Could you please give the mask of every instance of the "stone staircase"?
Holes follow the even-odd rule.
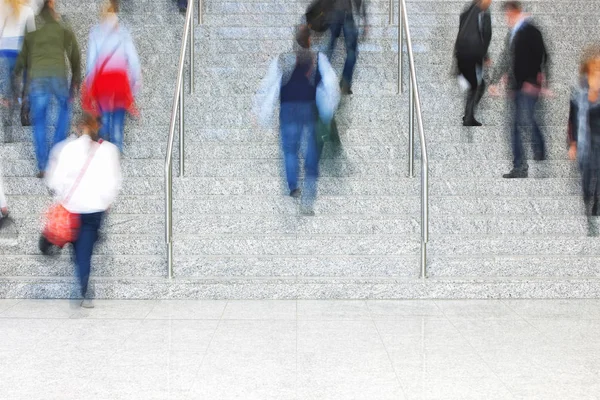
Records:
[[[232,2],[206,0],[204,25],[196,28],[196,94],[186,94],[186,176],[174,179],[174,280],[165,279],[163,167],[173,87],[183,21],[170,2],[124,2],[124,18],[135,34],[144,67],[143,120],[126,127],[125,188],[105,226],[106,239],[95,252],[94,289],[99,298],[322,298],[595,297],[599,295],[600,245],[582,212],[578,171],[566,157],[565,136],[569,86],[574,82],[581,48],[588,42],[598,20],[595,4],[581,1],[530,1],[525,4],[543,29],[553,58],[553,89],[557,97],[544,101],[543,114],[549,161],[530,164],[530,179],[507,182],[500,176],[511,167],[503,99],[485,98],[478,114],[486,127],[468,130],[459,125],[463,100],[450,74],[452,47],[463,1],[408,1],[408,5],[430,160],[430,232],[428,280],[419,280],[420,179],[407,177],[407,94],[396,96],[397,27],[388,26],[388,0],[369,0],[370,34],[361,44],[353,96],[344,99],[337,117],[342,136],[343,154],[324,153],[315,218],[300,216],[297,202],[285,195],[277,126],[262,128],[253,124],[250,101],[273,56],[292,48],[293,28],[306,6],[307,1],[243,0]],[[0,241],[0,297],[65,297],[71,289],[71,268],[67,254],[51,260],[37,255],[38,215],[49,199],[43,186],[34,177],[29,131],[24,131],[16,144],[2,146],[3,167],[13,214],[18,223],[18,237]],[[61,2],[84,42],[96,4],[75,7],[74,0]],[[493,4],[493,57],[500,52],[506,31],[498,4]],[[342,39],[332,61],[339,72],[344,59]],[[326,42],[316,39],[317,48]]]

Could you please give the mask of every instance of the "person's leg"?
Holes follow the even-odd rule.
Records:
[[[535,114],[536,110],[536,106],[539,98],[538,96],[524,95],[524,109],[526,121],[531,124],[532,130],[532,144],[534,156],[534,159],[538,161],[545,160],[546,154],[544,139],[539,126],[537,122]]]
[[[111,141],[110,130],[111,132],[112,122],[112,112],[108,111],[101,111],[101,126],[99,130],[99,137],[104,140],[107,141]]]
[[[98,231],[101,225],[104,212],[99,213],[85,214],[81,214],[81,224],[78,238],[74,244],[75,256],[75,260],[77,271],[77,275],[79,279],[82,299],[87,297],[88,285],[91,268],[91,262],[94,246],[98,238]]]
[[[329,44],[326,55],[331,61],[335,47],[336,42],[340,35],[342,30],[343,24],[343,13],[336,12],[332,14],[329,28],[330,32],[330,39]]]
[[[55,78],[52,81],[53,91],[57,100],[59,108],[59,114],[57,119],[53,145],[67,138],[70,128],[70,97],[67,82],[65,79]]]
[[[188,0],[178,0],[178,8],[182,11],[187,9],[187,6]]]
[[[304,118],[303,125],[303,129],[306,140],[305,167],[305,173],[304,188],[302,200],[303,211],[309,214],[312,214],[317,191],[317,183],[319,171],[319,152],[316,135],[316,108],[312,105],[307,105],[306,110],[302,113]]]
[[[48,158],[47,139],[46,126],[48,105],[50,100],[50,94],[47,87],[42,80],[33,80],[31,84],[29,96],[30,100],[30,104],[33,121],[33,132],[38,169],[38,170],[42,174],[45,170]]]
[[[126,109],[116,109],[112,114],[111,128],[110,133],[110,141],[117,146],[122,154],[123,150],[124,130],[124,126],[126,113]]]
[[[298,154],[300,143],[301,127],[298,123],[297,108],[292,104],[281,103],[280,118],[281,140],[288,186],[291,195],[298,189],[298,173],[299,167]]]
[[[475,110],[476,96],[478,89],[478,83],[476,69],[476,63],[474,60],[466,58],[458,58],[457,63],[460,74],[468,81],[470,87],[467,93],[465,104],[465,111],[463,119],[464,124],[470,126],[475,124],[474,111]]]
[[[513,153],[513,170],[508,174],[504,175],[505,178],[523,178],[527,176],[528,167],[526,162],[523,157],[523,148],[521,134],[522,120],[523,120],[522,116],[524,112],[523,107],[523,101],[524,103],[523,94],[519,92],[514,92],[514,105],[511,135],[511,141]]]
[[[353,75],[357,59],[358,51],[358,29],[351,14],[347,14],[344,21],[343,27],[345,43],[347,54],[342,76],[342,85],[345,90],[347,88],[346,92],[350,91],[352,84]]]

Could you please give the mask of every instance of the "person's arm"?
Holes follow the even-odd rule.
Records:
[[[26,27],[26,33],[32,32],[36,30],[35,17],[35,15],[32,9],[30,8],[28,8],[29,14],[27,18]]]
[[[128,31],[125,38],[125,49],[131,81],[131,85],[132,89],[134,95],[137,95],[142,83],[141,69],[141,65],[139,57],[132,37]]]
[[[547,88],[550,77],[550,60],[548,52],[541,32],[539,32],[539,45],[541,49],[542,57],[542,61],[541,70],[543,75],[540,84],[542,88]]]
[[[482,35],[484,44],[486,51],[485,59],[486,61],[490,59],[488,52],[489,48],[492,38],[492,28],[491,13],[488,11],[484,11],[482,18]]]
[[[76,38],[74,34],[71,30],[67,29],[66,33],[69,37],[70,45],[66,48],[68,58],[71,66],[72,72],[71,93],[74,93],[81,83],[82,76],[81,67],[81,54],[79,46]]]
[[[95,32],[95,28],[92,28],[89,35],[87,54],[86,67],[86,80],[92,77],[98,55],[97,40],[97,36],[98,36]]]
[[[27,67],[27,61],[31,45],[30,46],[31,34],[27,34],[24,39],[22,47],[17,58],[13,74],[13,79],[21,77],[24,71]]]
[[[570,101],[568,123],[567,141],[569,158],[572,160],[575,160],[577,153],[577,145],[578,123],[578,112],[577,101],[574,95]]]
[[[362,25],[364,26],[368,26],[367,20],[366,3],[367,0],[354,0],[354,4],[356,8],[357,11],[362,19]]]

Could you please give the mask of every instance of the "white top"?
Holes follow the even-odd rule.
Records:
[[[46,182],[49,188],[55,191],[57,200],[61,202],[68,211],[79,214],[85,214],[106,211],[116,199],[121,187],[122,178],[120,166],[120,154],[118,149],[114,144],[107,142],[100,144],[93,142],[89,136],[85,135],[67,142],[56,156],[55,164],[48,168],[46,176]],[[86,171],[68,202],[65,202],[90,155],[94,147],[96,151]]]
[[[35,18],[33,9],[29,5],[24,5],[23,4],[18,16],[15,16],[12,8],[4,3],[0,4],[0,31],[1,35],[0,42],[0,50],[9,50],[20,51],[24,37],[27,32],[31,32],[35,30]]]
[[[1,171],[0,172],[0,208],[3,208],[8,206],[6,198],[4,191],[4,187],[3,182]]]

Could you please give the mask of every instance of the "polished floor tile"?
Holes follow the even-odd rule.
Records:
[[[223,319],[258,320],[268,320],[272,319],[295,320],[297,316],[296,300],[233,300],[228,302],[224,312]]]
[[[227,301],[217,300],[205,300],[201,301],[187,300],[160,300],[154,307],[147,317],[149,319],[189,319],[193,320],[204,319],[220,319],[223,314]]]
[[[24,301],[0,301],[0,396],[1,400],[42,399],[186,400],[190,399],[327,400],[367,399],[388,400],[575,400],[600,399],[600,322],[597,300],[555,301],[522,300],[384,301],[97,301],[94,310],[73,309],[68,301]]]
[[[354,300],[347,301],[339,300],[298,300],[297,305],[298,320],[369,320],[371,317],[366,301]]]

